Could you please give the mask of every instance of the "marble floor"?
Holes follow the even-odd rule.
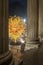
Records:
[[[9,45],[9,50],[12,52],[14,60],[14,64],[17,65],[23,65],[23,59],[24,53],[21,53],[21,45]],[[26,44],[24,50],[25,51],[36,48],[38,48],[38,44]]]

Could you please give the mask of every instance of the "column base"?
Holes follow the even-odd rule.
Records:
[[[12,55],[12,54],[9,50],[7,53],[0,55],[0,65],[14,65],[14,63],[13,60],[14,62]]]
[[[38,48],[40,44],[39,40],[32,40],[28,42],[27,42],[25,46],[25,50],[29,50],[34,48]]]
[[[29,44],[39,44],[39,39],[32,39],[34,40],[30,40],[26,43]]]

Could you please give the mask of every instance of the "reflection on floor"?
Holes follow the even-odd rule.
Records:
[[[11,50],[12,54],[13,52],[14,64],[17,65],[23,65],[23,62],[24,52],[25,51],[28,50],[35,48],[38,48],[38,44],[27,44],[26,43],[25,48],[24,50],[23,50],[22,49],[23,48],[23,44],[21,49],[21,47],[21,45],[9,45],[9,50]],[[21,50],[23,51],[23,52],[21,52]]]

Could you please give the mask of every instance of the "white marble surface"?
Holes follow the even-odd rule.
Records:
[[[28,50],[32,49],[33,48],[38,48],[39,44],[26,44],[25,47],[24,51],[25,49],[25,51]]]

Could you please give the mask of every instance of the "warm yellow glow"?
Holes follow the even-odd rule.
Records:
[[[9,27],[8,25],[9,29],[9,37],[11,37],[16,43],[16,40],[20,38],[22,34],[23,32],[24,34],[25,28],[25,24],[22,19],[22,18],[18,16],[19,17],[10,17],[9,20]]]

